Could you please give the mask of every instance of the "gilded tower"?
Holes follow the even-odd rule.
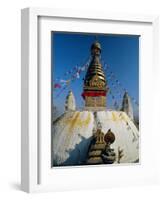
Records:
[[[96,42],[92,44],[91,49],[91,53],[92,59],[89,66],[84,80],[84,84],[83,93],[82,95],[85,100],[85,107],[100,107],[104,108],[106,107],[106,103],[107,85],[105,75],[103,71],[101,63],[100,64],[101,47],[100,43]]]

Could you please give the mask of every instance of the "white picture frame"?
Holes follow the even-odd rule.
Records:
[[[57,191],[61,190],[103,188],[118,186],[152,184],[158,183],[159,177],[158,169],[159,167],[159,147],[153,142],[152,138],[159,137],[159,131],[157,127],[157,119],[149,116],[149,105],[150,107],[151,116],[154,116],[155,112],[154,106],[158,97],[158,92],[154,90],[153,95],[157,98],[150,98],[151,93],[150,88],[154,88],[157,84],[158,54],[158,16],[146,16],[110,13],[67,10],[60,10],[40,8],[26,8],[22,10],[21,33],[22,36],[21,40],[22,48],[21,52],[22,78],[22,100],[21,147],[21,184],[22,190],[27,192],[48,191]],[[141,97],[140,101],[141,109],[141,126],[140,130],[141,138],[141,161],[139,165],[129,166],[124,165],[120,167],[101,166],[99,167],[92,166],[86,167],[69,167],[53,170],[50,165],[51,159],[50,154],[51,149],[49,148],[51,133],[49,124],[51,111],[50,96],[51,91],[50,87],[51,83],[50,79],[51,75],[50,38],[49,31],[59,31],[84,32],[85,29],[88,32],[110,33],[139,34],[144,38],[140,50],[141,61],[140,64],[141,69],[140,80],[140,91]],[[101,28],[98,32],[96,25]],[[48,68],[41,67],[46,65]]]

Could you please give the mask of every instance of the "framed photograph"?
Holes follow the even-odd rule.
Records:
[[[21,179],[22,190],[29,192],[69,190],[73,189],[104,188],[131,185],[156,184],[159,180],[158,166],[159,156],[159,148],[154,139],[158,139],[159,133],[155,116],[158,94],[155,90],[157,83],[158,55],[158,16],[150,16],[122,15],[111,13],[100,13],[58,10],[39,8],[28,8],[22,10],[22,107],[22,120]]]

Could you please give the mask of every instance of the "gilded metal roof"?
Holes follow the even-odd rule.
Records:
[[[96,81],[100,82],[101,83],[96,85],[102,85],[101,89],[95,86],[94,85],[94,89],[106,90],[106,84],[107,86],[105,75],[103,70],[102,65],[100,61],[101,47],[100,43],[98,42],[96,42],[92,44],[91,49],[92,59],[88,68],[85,78],[84,85],[84,89],[89,89],[89,86],[91,90],[92,88],[92,83],[91,85],[92,80],[94,81],[96,76]]]

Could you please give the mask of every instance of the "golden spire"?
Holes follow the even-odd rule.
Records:
[[[107,85],[105,75],[103,71],[101,61],[100,63],[101,50],[101,46],[99,42],[97,41],[95,41],[91,46],[91,53],[92,59],[88,68],[84,81],[84,91],[82,95],[86,102],[86,107],[105,107],[106,105],[106,101]],[[96,99],[94,98],[92,97],[96,97]]]
[[[90,65],[87,71],[84,83],[84,88],[87,89],[91,89],[95,90],[99,89],[100,90],[105,90],[106,92],[106,80],[105,75],[103,71],[102,66],[100,62],[101,47],[100,43],[96,42],[92,44],[91,48],[91,52],[92,58]]]

